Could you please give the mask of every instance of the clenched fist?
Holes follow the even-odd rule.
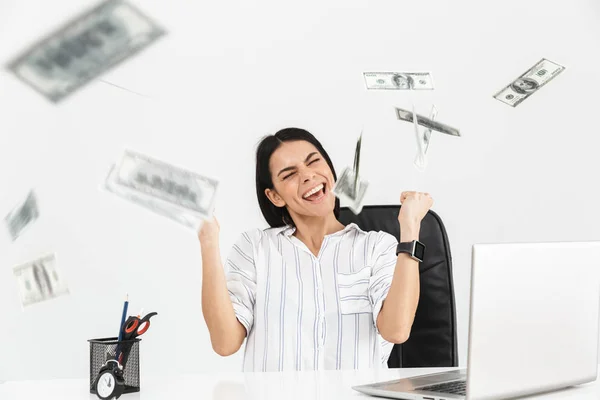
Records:
[[[400,198],[400,202],[402,205],[398,217],[401,226],[415,227],[418,229],[422,220],[433,204],[433,200],[429,193],[425,193],[410,191],[402,192]]]

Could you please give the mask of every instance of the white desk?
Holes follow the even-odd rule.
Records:
[[[450,370],[452,368],[424,368],[420,369],[392,369],[388,370],[299,372],[273,373],[260,373],[198,374],[169,377],[162,380],[155,377],[141,377],[141,392],[122,395],[120,400],[163,400],[167,399],[230,400],[282,400],[307,399],[330,400],[354,398],[374,399],[378,398],[363,395],[353,390],[351,386],[379,381],[395,379],[412,375]],[[89,394],[89,382],[85,379],[70,380],[24,381],[6,382],[0,385],[0,400],[53,400],[98,399],[95,395]],[[527,399],[577,400],[600,399],[600,383],[596,382],[547,394],[527,397]]]

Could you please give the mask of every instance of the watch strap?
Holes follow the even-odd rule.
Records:
[[[414,240],[410,242],[402,242],[398,243],[396,250],[396,255],[399,255],[401,253],[407,253],[414,259],[420,262],[423,261],[425,246],[424,244],[417,240]]]

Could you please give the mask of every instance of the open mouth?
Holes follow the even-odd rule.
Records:
[[[311,190],[304,195],[303,198],[306,201],[313,203],[321,201],[325,196],[327,192],[327,187],[325,183],[322,183]]]

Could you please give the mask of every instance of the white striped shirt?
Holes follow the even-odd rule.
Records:
[[[394,236],[382,231],[365,232],[352,222],[341,231],[325,236],[318,257],[314,256],[305,244],[293,235],[295,227],[259,229],[244,232],[233,246],[225,265],[227,286],[237,318],[248,331],[242,371],[264,371],[387,368],[387,363],[393,344],[384,340],[378,332],[375,321],[390,288],[397,259],[395,251],[398,242]]]

